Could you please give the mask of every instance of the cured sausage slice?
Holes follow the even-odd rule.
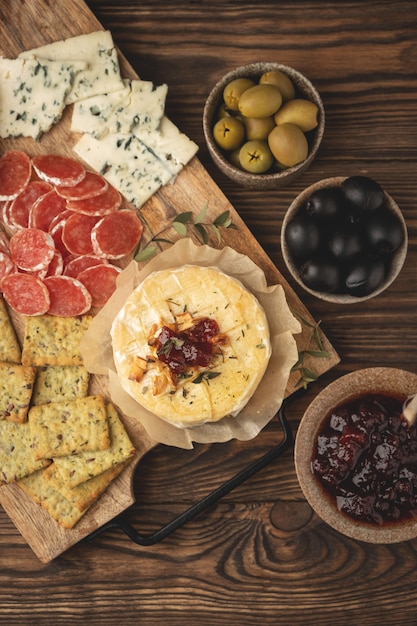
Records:
[[[62,241],[69,252],[76,255],[84,255],[93,253],[93,247],[91,237],[91,231],[100,218],[95,216],[89,216],[79,213],[72,213],[64,222],[62,233]]]
[[[12,150],[5,153],[0,159],[0,200],[11,200],[17,197],[24,189],[30,180],[31,174],[31,162],[30,157],[23,152],[15,150]]]
[[[66,210],[66,201],[52,189],[50,191],[38,199],[33,205],[30,211],[28,223],[29,227],[36,228],[48,232],[50,228],[52,220]]]
[[[9,255],[5,252],[0,252],[0,281],[4,277],[18,270]]]
[[[71,200],[67,202],[67,208],[76,212],[88,215],[103,216],[117,211],[121,205],[122,201],[122,196],[115,188],[110,185],[108,185],[107,189],[102,193],[100,195],[82,200]]]
[[[24,190],[12,201],[8,210],[8,215],[10,226],[17,229],[26,228],[29,226],[29,217],[31,209],[37,200],[52,190],[52,186],[48,182],[35,180],[28,183]]]
[[[35,316],[44,314],[48,311],[50,304],[50,299],[48,290],[42,280],[37,276],[32,274],[18,273],[13,273],[2,279],[1,286],[5,300],[15,311],[23,315]]]
[[[56,187],[56,191],[59,195],[68,200],[74,200],[78,201],[95,197],[103,193],[108,187],[108,183],[104,177],[97,173],[87,170],[85,176],[81,182],[74,186],[67,187],[59,186]]]
[[[131,253],[138,243],[141,237],[143,229],[142,223],[135,213],[130,210],[121,210],[103,217],[92,229],[91,236],[94,253],[99,256],[101,256],[111,259],[119,259]]]
[[[116,289],[116,281],[117,277],[121,271],[121,269],[111,264],[105,264],[89,267],[78,274],[78,280],[84,284],[90,293],[92,300],[92,306],[101,307],[105,304]]]
[[[0,230],[0,252],[3,252],[9,255],[10,254],[9,243],[9,238],[6,233],[2,230]]]
[[[91,267],[99,265],[107,264],[107,261],[103,257],[99,257],[95,255],[83,255],[81,256],[75,256],[72,258],[67,259],[63,273],[66,275],[71,276],[77,278],[80,273],[84,270]]]
[[[54,185],[61,186],[73,186],[78,184],[85,177],[86,171],[82,164],[74,159],[54,154],[39,155],[32,158],[32,163],[33,167],[40,178]]]
[[[86,288],[79,280],[66,276],[52,276],[44,279],[44,284],[49,292],[50,304],[47,312],[51,315],[69,317],[81,315],[87,312],[91,307],[92,298]]]
[[[10,254],[11,258],[18,268],[27,271],[34,272],[46,269],[54,256],[55,246],[53,238],[47,233],[38,229],[32,228],[28,228],[16,232],[10,239]]]
[[[45,276],[52,276],[61,275],[63,272],[64,263],[63,261],[63,257],[60,251],[56,249],[53,257],[51,261],[46,270]]]

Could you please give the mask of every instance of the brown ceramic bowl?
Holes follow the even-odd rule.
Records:
[[[325,112],[320,95],[308,79],[295,69],[277,63],[267,62],[259,62],[236,68],[223,76],[210,92],[205,105],[203,115],[203,128],[206,142],[212,159],[222,172],[235,182],[247,188],[260,189],[276,189],[281,188],[297,179],[311,164],[316,155],[323,136],[325,124]],[[305,98],[315,103],[319,109],[319,122],[318,127],[309,133],[309,152],[307,158],[299,164],[284,170],[265,174],[255,174],[246,172],[231,164],[224,154],[214,141],[212,133],[212,129],[216,119],[216,115],[222,100],[223,90],[228,83],[237,78],[246,77],[258,81],[263,72],[277,70],[286,74],[294,84],[297,97]]]
[[[308,187],[296,197],[288,209],[284,217],[281,232],[281,249],[284,261],[288,270],[295,281],[307,292],[323,300],[340,304],[353,304],[367,300],[376,296],[388,288],[399,274],[404,264],[407,252],[408,240],[407,227],[402,212],[392,197],[384,191],[385,197],[385,203],[388,209],[398,217],[402,225],[403,231],[403,241],[401,245],[393,254],[391,258],[390,268],[383,283],[376,289],[367,295],[360,297],[347,294],[331,293],[323,292],[314,290],[305,285],[300,276],[297,265],[291,255],[286,240],[286,229],[289,223],[293,218],[304,206],[310,195],[317,190],[327,187],[340,186],[346,177],[341,176],[321,180]]]
[[[318,480],[311,471],[311,462],[317,435],[323,421],[332,409],[338,405],[364,392],[382,392],[403,394],[407,397],[417,393],[417,374],[398,369],[381,367],[359,370],[344,376],[328,385],[309,405],[299,425],[295,443],[295,464],[297,476],[303,492],[308,502],[318,516],[334,529],[354,539],[377,544],[393,543],[417,538],[417,520],[399,522],[398,524],[377,526],[355,521],[339,511],[336,506],[326,494]]]

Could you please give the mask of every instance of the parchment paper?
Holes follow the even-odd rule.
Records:
[[[293,334],[301,332],[301,325],[290,311],[281,285],[268,286],[263,271],[247,257],[228,247],[218,250],[206,245],[198,245],[186,238],[178,241],[172,247],[154,257],[142,270],[134,260],[118,275],[116,291],[96,317],[82,340],[81,349],[85,365],[90,373],[109,376],[109,392],[112,400],[122,412],[138,421],[155,441],[180,448],[193,448],[193,442],[204,443],[226,442],[232,439],[247,440],[254,438],[276,414],[282,403],[291,368],[298,358],[297,346]],[[234,417],[228,416],[216,423],[207,423],[191,428],[181,428],[171,425],[145,409],[124,391],[119,381],[114,363],[110,332],[113,321],[129,295],[141,281],[152,272],[187,264],[216,267],[225,273],[236,278],[256,296],[266,313],[270,330],[272,353],[267,369],[256,391],[245,407]]]

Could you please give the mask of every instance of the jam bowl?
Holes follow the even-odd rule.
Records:
[[[317,515],[332,528],[349,537],[374,544],[388,544],[417,538],[417,426],[409,423],[402,414],[404,408],[417,391],[417,374],[399,369],[384,367],[360,369],[345,375],[331,383],[314,398],[304,413],[297,432],[294,451],[296,472],[304,496]]]
[[[234,182],[247,188],[262,190],[282,188],[296,180],[310,167],[316,156],[324,134],[325,124],[325,111],[320,94],[308,78],[294,68],[278,63],[261,61],[235,68],[228,72],[214,85],[207,98],[203,113],[203,129],[206,142],[211,158],[220,170]],[[264,80],[268,83],[265,87],[273,89],[275,86],[280,92],[282,99],[275,114],[264,110],[260,112],[257,103],[264,109],[270,94],[259,93],[253,98],[246,93],[246,100],[252,99],[248,108],[248,101],[245,108],[236,103],[236,98],[243,100],[238,86],[233,92],[232,105],[225,95],[229,87],[239,81],[251,81],[253,87],[263,89],[266,85],[260,84]],[[231,120],[231,126],[226,125],[221,136],[228,138],[225,144],[216,137],[215,124],[221,119]],[[279,113],[280,117],[267,130],[259,128],[259,120],[271,120]],[[282,146],[297,145],[297,150],[291,150],[291,158],[282,157]],[[236,145],[230,145],[229,138],[239,133],[243,134]],[[246,148],[243,166],[240,154],[240,150],[244,144]],[[270,162],[266,169],[252,165],[265,163],[270,158]],[[306,153],[295,157],[302,144]],[[265,143],[276,146],[272,155]],[[256,141],[261,140],[261,145],[253,145],[252,140]],[[294,108],[298,108],[301,102],[301,106],[294,117]],[[287,128],[276,131],[279,125]],[[275,139],[269,140],[273,134]]]
[[[281,230],[281,249],[284,262],[293,279],[307,292],[323,300],[340,304],[354,304],[373,298],[387,289],[398,276],[406,259],[408,240],[407,227],[403,214],[396,202],[376,180],[368,176],[354,175],[348,177],[338,176],[320,180],[303,190],[291,203],[284,217]]]

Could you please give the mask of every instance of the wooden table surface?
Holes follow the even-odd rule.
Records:
[[[417,296],[416,292],[417,232],[416,204],[417,190],[417,6],[414,1],[291,2],[214,0],[197,2],[174,0],[88,0],[87,4],[105,28],[110,29],[117,46],[142,78],[169,84],[167,115],[200,146],[199,159],[236,209],[247,226],[317,320],[341,357],[341,363],[323,375],[287,408],[294,434],[306,407],[322,388],[342,374],[370,366],[390,366],[417,372]],[[413,626],[417,623],[417,540],[391,545],[372,545],[348,539],[323,523],[306,504],[295,474],[292,449],[158,544],[144,548],[133,543],[119,530],[109,530],[89,542],[79,543],[47,565],[37,559],[4,511],[0,509],[0,623],[5,625],[122,624],[126,625],[207,626],[287,625],[354,626],[392,625]],[[364,303],[342,307],[325,303],[300,290],[287,274],[280,251],[280,229],[286,208],[304,187],[324,177],[365,173],[379,181],[398,203],[408,224],[409,252],[402,273],[386,292]],[[281,191],[247,191],[224,177],[212,163],[203,139],[202,114],[205,99],[214,83],[234,66],[262,60],[275,61],[292,66],[306,75],[320,91],[326,111],[326,131],[317,159],[301,179]],[[281,437],[275,421],[251,442],[195,446],[194,451],[157,446],[139,463],[134,482],[136,504],[123,515],[140,532],[151,533],[209,493],[215,487],[269,451]],[[23,2],[14,0],[17,20]]]

